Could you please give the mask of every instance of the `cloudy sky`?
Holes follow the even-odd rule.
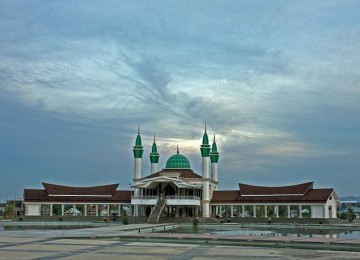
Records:
[[[160,155],[159,169],[163,168],[168,157],[176,152],[176,144],[180,147],[180,152],[188,157],[194,171],[201,173],[200,141],[206,124],[211,138],[215,133],[220,154],[219,177],[221,189],[237,189],[238,182],[271,186],[290,185],[305,181],[315,181],[315,187],[334,187],[340,196],[359,195],[360,169],[360,1],[341,1],[204,1],[25,1],[1,0],[0,8],[0,201],[22,193],[23,188],[41,188],[41,181],[76,186],[99,185],[119,182],[122,189],[128,189],[134,175],[132,150],[139,124],[144,146],[143,175],[150,174],[149,154],[155,133]]]

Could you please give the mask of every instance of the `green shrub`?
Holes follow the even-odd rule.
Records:
[[[193,221],[193,226],[198,226],[199,222],[198,218],[194,218]]]
[[[128,216],[123,216],[122,221],[122,222],[124,225],[128,225],[129,224],[129,220]]]

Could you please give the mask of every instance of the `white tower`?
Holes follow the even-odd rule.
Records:
[[[133,152],[135,160],[135,171],[134,182],[137,183],[141,178],[141,166],[142,161],[143,149],[139,127],[138,129],[138,133],[136,138],[135,145],[133,149]],[[139,216],[139,209],[138,205],[135,205],[134,208],[134,216]],[[139,196],[139,189],[137,189],[135,188],[134,192],[134,196]]]
[[[214,138],[210,154],[211,166],[211,176],[214,181],[218,182],[218,164],[219,154],[217,150],[217,147],[215,139],[215,135],[214,134]],[[217,185],[213,188],[216,190],[217,190]]]
[[[152,152],[150,154],[151,170],[151,174],[156,173],[157,171],[158,164],[159,158],[159,153],[157,151],[157,146],[155,140],[155,136],[154,134],[154,139],[152,147]]]
[[[202,157],[202,171],[203,185],[203,189],[202,194],[203,192],[202,205],[202,213],[203,217],[208,217],[210,216],[209,209],[210,196],[208,195],[210,194],[209,187],[209,174],[210,154],[210,147],[206,130],[206,124],[205,126],[205,132],[204,132],[202,144],[200,148]]]
[[[141,179],[141,162],[143,154],[143,148],[140,133],[139,127],[138,129],[138,133],[136,138],[135,145],[133,149],[133,152],[135,160],[135,175],[134,179],[135,181]]]

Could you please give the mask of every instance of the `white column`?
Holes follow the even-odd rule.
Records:
[[[134,210],[133,215],[135,216],[139,216],[139,205],[134,205]],[[140,196],[140,190],[137,188],[135,188],[134,191],[134,197],[136,197]]]
[[[141,179],[141,163],[142,159],[140,158],[135,158],[135,179]]]
[[[213,180],[218,181],[218,163],[211,163],[211,169]],[[215,189],[216,191],[217,189],[217,185]]]
[[[297,206],[299,207],[298,211],[299,209],[299,218],[302,218],[302,206],[301,205]]]
[[[65,215],[64,214],[64,204],[61,204],[61,216]]]
[[[289,219],[291,217],[290,212],[290,205],[287,205],[287,213]]]
[[[277,204],[275,207],[276,218],[279,218],[279,207]]]
[[[256,216],[256,205],[253,206],[253,211],[254,213],[253,212],[255,218]]]
[[[96,216],[99,216],[98,212],[99,206],[98,208],[98,204],[95,205],[96,212]]]
[[[267,206],[268,205],[264,205],[264,209],[265,217],[268,217]]]
[[[50,204],[50,210],[49,215],[52,216],[53,216],[53,204]]]
[[[87,204],[84,204],[84,216],[87,216]]]
[[[202,177],[205,178],[209,178],[209,164],[210,158],[208,157],[202,157]]]
[[[156,163],[151,163],[151,174],[156,173],[157,172],[157,168],[158,164]]]
[[[203,199],[202,203],[203,217],[207,217],[211,216],[209,214],[209,181],[207,180],[206,179],[203,183]],[[208,157],[203,157],[203,159],[206,158]]]

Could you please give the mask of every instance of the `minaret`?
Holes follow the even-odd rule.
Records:
[[[213,142],[210,154],[211,166],[211,171],[212,179],[217,182],[218,182],[218,166],[219,154],[217,150],[216,140],[215,139],[215,134],[214,137]],[[215,190],[217,190],[217,184],[215,187]]]
[[[138,133],[136,138],[135,145],[133,149],[133,152],[135,160],[135,175],[134,179],[135,181],[141,179],[141,163],[143,152],[143,148],[140,134],[140,130],[138,126]]]
[[[151,170],[151,174],[152,174],[157,172],[157,168],[159,159],[159,153],[157,151],[157,146],[155,140],[155,136],[154,134],[154,139],[152,147],[152,152],[150,154]]]
[[[209,194],[209,165],[210,147],[207,133],[206,128],[206,123],[205,126],[205,131],[203,137],[202,144],[200,148],[202,157],[202,178],[204,179],[203,184],[203,188],[202,213],[203,217],[209,217],[209,203],[210,199]]]

